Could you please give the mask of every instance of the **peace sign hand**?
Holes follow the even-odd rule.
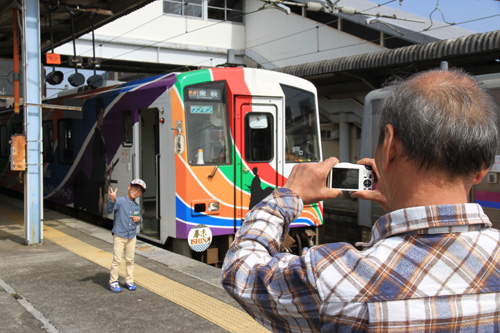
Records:
[[[118,188],[116,188],[113,192],[113,190],[110,186],[108,190],[109,199],[114,202],[116,201],[116,195]]]

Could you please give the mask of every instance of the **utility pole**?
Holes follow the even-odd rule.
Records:
[[[24,186],[24,219],[25,239],[26,245],[41,244],[43,239],[43,199],[42,188],[43,176],[41,152],[42,141],[41,136],[41,94],[42,87],[41,80],[42,76],[41,63],[40,26],[39,22],[40,14],[39,0],[23,0],[22,9],[23,42],[24,108],[24,127],[26,138],[26,168]]]

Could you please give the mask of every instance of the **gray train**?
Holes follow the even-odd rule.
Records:
[[[496,160],[494,165],[486,177],[478,184],[473,186],[469,196],[469,202],[474,202],[480,204],[492,222],[494,228],[500,228],[500,150],[496,156]],[[359,154],[360,158],[369,157],[373,157],[378,134],[379,111],[379,106],[382,99],[391,91],[391,87],[385,87],[371,92],[365,97]],[[360,199],[357,206],[357,221],[360,226],[370,227],[384,212],[378,205]],[[500,73],[475,76],[482,82],[484,86],[491,91],[496,98],[500,101]]]

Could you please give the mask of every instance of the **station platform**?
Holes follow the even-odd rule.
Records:
[[[109,273],[112,257],[112,236],[110,231],[51,210],[44,209],[43,245],[25,246],[23,220],[24,202],[0,193],[0,304],[1,332],[189,332],[197,331],[210,332],[267,332],[265,328],[253,320],[223,289],[220,282],[220,269],[168,251],[138,240],[136,247],[134,279],[138,289],[132,292],[124,288],[121,293],[112,293],[108,287]],[[123,285],[125,268],[123,262],[120,271],[120,281]]]

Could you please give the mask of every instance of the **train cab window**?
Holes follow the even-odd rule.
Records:
[[[274,157],[273,148],[273,117],[270,113],[248,112],[245,117],[245,159],[249,162],[267,162],[272,161]]]
[[[225,82],[211,82],[209,83],[189,86],[184,89],[184,93],[186,116],[186,133],[188,158],[190,165],[222,165],[231,163],[231,150],[228,121],[226,90]]]
[[[319,138],[317,126],[316,111],[316,104],[314,95],[310,92],[284,85],[281,86],[285,95],[285,111],[286,151],[286,162],[290,163],[303,162],[312,162],[319,161],[320,156],[319,147]]]
[[[73,129],[73,124],[71,119],[62,119],[58,121],[58,138],[59,158],[59,162],[63,164],[69,164],[73,163],[74,142]]]
[[[133,122],[132,113],[131,111],[127,111],[122,114],[122,145],[126,147],[129,147],[133,145]]]
[[[49,163],[53,162],[53,145],[54,141],[53,134],[53,125],[52,120],[48,121],[44,121],[42,125],[43,135],[43,162]]]

